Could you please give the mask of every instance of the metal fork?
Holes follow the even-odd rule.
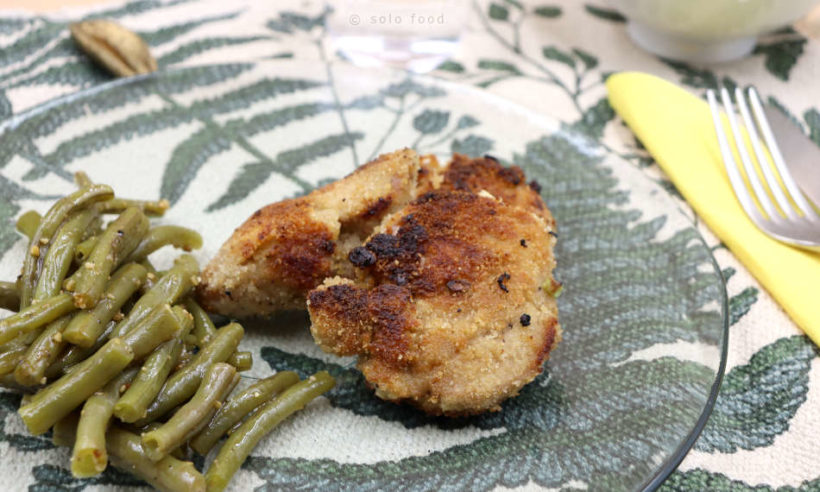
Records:
[[[720,95],[732,135],[726,134],[714,90],[708,90],[706,94],[711,111],[720,149],[729,179],[736,196],[747,215],[760,230],[774,238],[785,243],[814,251],[820,251],[820,217],[797,186],[788,170],[764,112],[757,91],[753,88],[748,89],[748,105],[744,92],[738,87],[735,91],[735,99],[743,122],[742,126],[738,124],[733,103],[726,88],[721,88]],[[739,171],[730,143],[732,136],[752,193],[765,214],[759,210]],[[759,128],[772,161],[786,189],[782,189],[773,170],[758,133]],[[758,165],[754,164],[748,150],[741,128],[745,129]],[[756,167],[762,172],[767,187],[760,181]],[[777,205],[771,201],[769,192]],[[749,104],[753,110],[750,114]]]

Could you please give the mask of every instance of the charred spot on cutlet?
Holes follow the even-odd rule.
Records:
[[[485,154],[484,157],[484,159],[490,160],[498,163],[499,161],[497,158],[489,154]]]
[[[447,288],[452,292],[462,292],[468,289],[470,285],[469,281],[458,279],[453,279],[446,283]]]
[[[397,235],[388,234],[382,233],[374,235],[365,247],[377,256],[378,260],[389,260],[402,259],[422,253],[421,248],[421,243],[428,237],[425,228],[418,224],[410,217],[405,217]]]
[[[515,186],[519,185],[523,181],[524,175],[520,168],[516,167],[511,167],[507,168],[500,168],[497,172],[499,177]]]
[[[372,252],[377,258],[389,258],[398,257],[400,253],[397,237],[389,234],[379,233],[372,237],[365,246],[365,248]]]
[[[511,277],[507,272],[503,272],[496,280],[499,286],[504,292],[509,293],[509,290],[505,283],[505,282],[511,278]]]
[[[542,191],[542,186],[534,179],[529,182],[529,187],[536,192],[539,193]]]
[[[365,247],[359,246],[350,251],[348,258],[351,263],[357,267],[362,268],[371,266],[376,263],[376,255]]]
[[[335,244],[333,241],[329,240],[324,240],[321,245],[321,249],[323,249],[326,253],[331,254],[335,251]]]
[[[423,204],[428,202],[435,201],[441,197],[441,193],[434,191],[429,191],[419,196],[414,202],[416,204]],[[412,213],[403,219],[406,220],[412,218]]]
[[[531,316],[526,313],[525,313],[520,316],[520,320],[519,320],[522,326],[529,326],[531,322]]]
[[[551,230],[547,232],[549,233],[547,234],[549,234],[554,237],[557,238],[558,238],[558,234],[555,232]]]
[[[379,218],[384,215],[387,210],[392,202],[392,197],[379,197],[377,201],[368,207],[360,216],[365,219]]]
[[[526,239],[521,238],[520,243],[521,246],[526,248],[527,246]]]
[[[396,235],[382,233],[374,235],[364,247],[376,257],[373,265],[377,265],[377,270],[393,283],[400,286],[408,283],[417,271],[420,257],[424,252],[423,243],[428,238],[426,229],[417,223],[411,215],[403,218],[400,227]]]

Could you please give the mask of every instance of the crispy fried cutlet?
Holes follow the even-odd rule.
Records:
[[[514,395],[541,371],[543,362],[560,339],[556,302],[550,293],[555,282],[551,274],[555,264],[552,251],[555,239],[543,214],[531,210],[529,199],[522,206],[491,196],[486,190],[479,193],[440,190],[426,193],[385,220],[363,246],[351,250],[350,260],[359,270],[358,280],[333,277],[307,295],[313,337],[323,350],[340,355],[358,355],[358,367],[381,399],[410,403],[431,414],[464,415],[499,409],[500,402]]]
[[[305,196],[271,204],[257,211],[231,235],[202,273],[202,280],[197,290],[198,299],[208,311],[224,315],[240,317],[269,314],[281,309],[304,309],[306,293],[327,278],[337,275],[353,276],[353,267],[347,259],[349,251],[360,244],[387,215],[399,209],[414,198],[419,169],[419,157],[413,150],[405,149],[378,158],[360,167],[347,177],[316,190]]]

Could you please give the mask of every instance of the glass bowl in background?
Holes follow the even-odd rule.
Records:
[[[611,0],[614,7],[627,17],[629,34],[635,43],[644,49],[655,54],[676,60],[705,63],[725,62],[746,56],[753,50],[759,35],[787,26],[806,14],[814,6],[819,4],[818,0]]]

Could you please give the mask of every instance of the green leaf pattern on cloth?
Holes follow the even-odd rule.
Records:
[[[763,55],[765,59],[765,65],[767,70],[774,76],[784,81],[788,81],[791,70],[803,53],[807,40],[792,29],[785,29],[774,34],[780,39],[768,41],[763,41],[755,48],[754,53]]]
[[[811,363],[818,355],[818,348],[804,335],[781,339],[755,353],[748,364],[733,368],[726,376],[716,405],[708,424],[696,445],[701,451],[729,453],[742,449],[748,450],[770,445],[777,436],[788,430],[790,420],[805,401],[808,388],[808,375]]]
[[[565,196],[578,197],[578,204],[553,209],[561,227],[559,258],[578,258],[568,290],[603,293],[560,306],[569,324],[588,315],[584,305],[606,305],[608,293],[640,303],[640,294],[596,275],[602,260],[622,276],[644,261],[657,266],[655,273],[629,282],[650,283],[665,292],[644,306],[636,323],[613,317],[571,334],[558,358],[575,372],[557,375],[547,372],[499,413],[457,423],[428,418],[404,407],[387,404],[373,397],[354,368],[268,346],[259,354],[273,369],[330,370],[341,382],[328,399],[335,409],[392,422],[408,429],[473,427],[500,433],[421,456],[360,466],[321,459],[253,457],[246,466],[265,490],[322,487],[343,479],[358,491],[394,487],[409,490],[482,490],[531,484],[575,490],[583,468],[593,474],[592,490],[621,490],[620,470],[630,462],[649,466],[648,448],[640,441],[610,441],[606,428],[621,425],[659,442],[676,428],[658,416],[658,407],[686,418],[686,401],[706,374],[698,363],[660,359],[655,365],[629,359],[631,354],[659,343],[696,343],[694,327],[705,319],[679,316],[668,321],[661,340],[649,321],[671,304],[686,313],[716,297],[707,287],[689,299],[676,299],[672,273],[650,245],[665,223],[619,207],[629,201],[606,171],[574,141],[555,136],[518,150],[515,161],[547,183],[545,200],[570,205]],[[439,89],[407,79],[340,107],[335,101],[297,99],[330,83],[325,79],[266,78],[244,83],[251,61],[282,55],[325,61],[333,55],[323,23],[329,12],[323,7],[289,0],[260,16],[253,1],[141,0],[93,12],[85,18],[115,18],[142,33],[167,67],[230,62],[171,74],[132,91],[114,91],[111,98],[72,102],[24,121],[1,147],[0,256],[19,243],[10,224],[22,209],[21,200],[46,200],[38,184],[45,178],[68,182],[76,164],[93,153],[176,127],[186,127],[157,187],[157,194],[179,202],[210,161],[238,152],[237,173],[200,208],[216,215],[236,205],[274,176],[289,182],[298,194],[321,182],[307,181],[297,170],[325,158],[390,150],[390,127],[374,138],[350,131],[320,135],[278,146],[278,152],[264,152],[255,137],[273,129],[334,112],[347,125],[346,112],[394,111],[395,123],[414,127],[419,149],[480,155],[506,146],[482,130],[481,117],[426,104],[444,95]],[[623,68],[650,70],[700,93],[705,88],[756,85],[820,143],[819,86],[791,88],[816,72],[817,45],[791,30],[779,32],[760,40],[753,56],[737,64],[708,67],[660,59],[623,44],[637,62],[627,68],[610,58],[613,32],[625,43],[625,17],[602,2],[479,0],[471,4],[470,23],[482,49],[464,48],[456,58],[440,63],[435,75],[481,87],[563,120],[566,128],[602,143],[676,196],[674,190],[643,149],[622,128],[607,101],[602,83],[609,74]],[[730,351],[742,346],[746,356],[730,356],[727,374],[713,414],[694,450],[661,489],[672,491],[820,491],[816,465],[818,445],[794,438],[818,412],[818,351],[775,307],[771,299],[725,249],[715,248],[729,291]],[[80,54],[66,38],[66,18],[0,18],[0,119],[49,99],[109,80]],[[26,479],[32,491],[78,491],[93,485],[140,486],[131,476],[111,469],[93,481],[72,479],[61,461],[39,463]],[[30,436],[12,423],[19,398],[0,393],[0,446],[23,453],[55,453],[49,439]],[[87,130],[58,145],[40,145],[54,132],[81,119],[144,103],[152,109],[123,116],[116,124]],[[586,258],[584,216],[604,213],[614,230],[630,230],[629,235],[603,234],[614,251],[610,259]],[[624,453],[603,459],[563,452],[580,429],[591,439],[589,446],[617,447]],[[703,260],[690,248],[691,232],[664,238],[667,249],[684,252],[674,268],[690,269]],[[600,31],[587,36],[558,36],[548,28],[571,19]],[[594,176],[595,187],[579,189],[574,181],[559,180],[575,168]],[[295,97],[291,103],[245,118],[243,112],[254,105]],[[213,100],[188,102],[187,93],[229,85]],[[584,407],[583,401],[618,393],[622,406]],[[719,242],[688,212],[710,246]],[[630,376],[648,381],[638,397]],[[774,451],[778,457],[771,473],[763,468]],[[702,274],[692,274],[690,282],[707,284]],[[570,404],[575,418],[561,421]],[[6,174],[11,162],[25,170]],[[581,357],[580,346],[597,356]],[[191,14],[201,4],[203,14]]]
[[[753,485],[737,480],[733,480],[724,474],[708,472],[702,469],[695,469],[674,474],[663,485],[659,490],[663,492],[678,492],[694,490],[705,490],[717,492],[813,492],[820,489],[820,476],[812,480],[807,480],[795,487],[791,486],[773,487],[766,485]]]
[[[618,22],[626,22],[626,18],[621,14],[615,10],[601,7],[592,4],[588,4],[584,7],[588,13],[598,18],[609,21]]]
[[[545,5],[536,7],[533,11],[536,15],[547,18],[553,18],[560,17],[562,13],[561,7],[557,6],[551,6]]]

